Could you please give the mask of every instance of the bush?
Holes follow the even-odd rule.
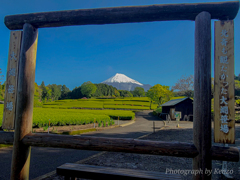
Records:
[[[162,107],[160,107],[158,108],[153,111],[153,115],[156,116],[157,116],[162,113]]]

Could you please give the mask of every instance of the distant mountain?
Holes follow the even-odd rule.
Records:
[[[116,75],[102,82],[103,83],[108,85],[112,85],[112,86],[117,88],[119,90],[125,90],[132,91],[136,88],[134,87],[140,87],[144,88],[145,92],[146,91],[152,86],[148,84],[142,84],[139,82],[135,80],[130,78],[127,76],[123,74],[117,73]]]

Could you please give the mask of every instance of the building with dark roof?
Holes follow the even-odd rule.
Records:
[[[175,114],[176,112],[180,112],[180,120],[183,120],[184,116],[187,115],[189,117],[193,115],[193,100],[187,97],[186,98],[176,99],[171,100],[161,105],[162,107],[162,113],[169,114],[171,119],[175,119]]]

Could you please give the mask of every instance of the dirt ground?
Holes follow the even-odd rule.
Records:
[[[95,157],[83,162],[79,162],[82,164],[88,164],[93,165],[113,167],[122,168],[137,169],[151,171],[165,172],[176,171],[180,172],[182,179],[187,180],[193,179],[191,173],[186,171],[185,170],[192,170],[192,158],[182,158],[165,156],[147,155],[126,153],[110,152],[105,152],[99,156]],[[173,121],[169,123],[165,122],[166,126],[164,128],[156,127],[156,133],[151,134],[140,139],[148,140],[159,141],[177,141],[193,143],[193,122],[179,121],[179,127],[177,127],[177,121]],[[222,169],[222,161],[212,161],[212,179],[216,180],[221,179],[227,179],[220,172]],[[227,162],[227,168],[231,176],[235,179],[240,179],[240,162]],[[240,125],[236,123],[236,144],[230,146],[240,147]],[[64,179],[63,177],[55,175],[52,176],[45,179],[45,180],[56,179],[54,180]],[[212,145],[222,145],[220,144],[212,143]],[[185,171],[179,171],[183,170]]]

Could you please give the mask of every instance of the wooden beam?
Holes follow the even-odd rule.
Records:
[[[48,147],[69,148],[87,150],[105,151],[124,152],[146,154],[164,155],[182,157],[187,157],[191,158],[196,156],[198,153],[194,145],[189,143],[175,142],[151,141],[134,139],[126,138],[106,138],[102,137],[82,136],[76,136],[60,135],[37,133],[32,133],[34,134],[29,134],[22,140],[25,145],[33,146]]]
[[[23,139],[23,143],[30,146],[49,147],[66,148],[86,150],[105,151],[121,152],[134,153],[144,154],[163,155],[181,157],[193,158],[198,155],[198,153],[194,145],[190,143],[176,142],[152,141],[146,140],[142,140],[126,138],[106,138],[102,137],[82,136],[74,136],[60,135],[37,133],[33,133],[26,135]],[[238,162],[239,158],[239,149],[232,147],[222,147],[214,146],[211,150],[211,158],[215,160],[235,161]]]
[[[238,12],[239,6],[239,1],[233,1],[229,2],[201,3],[177,4],[165,4],[155,5],[139,6],[117,7],[105,8],[87,9],[83,9],[62,11],[46,12],[15,15],[6,16],[4,20],[6,26],[11,30],[23,29],[24,22],[31,24],[37,28],[66,26],[79,25],[104,24],[126,23],[141,22],[161,21],[180,20],[195,20],[195,18],[200,12],[205,11],[210,12],[212,19],[216,19],[225,20],[230,19],[230,20],[235,18]]]
[[[211,179],[211,176],[205,172],[208,170],[212,170],[211,154],[210,149],[211,151],[211,14],[207,12],[202,12],[196,17],[195,24],[195,45],[194,80],[194,92],[193,121],[193,140],[196,147],[199,153],[193,160],[193,170],[203,171],[204,173],[200,173],[196,175],[193,175],[193,179]]]
[[[168,180],[172,179],[177,180],[182,180],[181,175],[179,174],[161,172],[147,171],[136,169],[132,169],[118,168],[110,167],[96,166],[84,164],[68,163],[67,163],[57,167],[56,172],[59,175],[64,176],[65,179],[69,178],[73,179],[78,178],[83,179],[100,180],[98,179],[111,180],[115,179],[134,180]]]
[[[92,140],[94,137],[94,142],[99,140],[98,139],[98,138],[103,139],[100,137],[96,138],[96,137],[71,136],[61,135],[53,135],[51,134],[49,135],[37,133],[33,133],[35,134],[29,134],[25,137],[23,138],[23,142],[27,145],[45,147],[55,147],[66,148],[66,146],[68,146],[68,148],[76,149],[80,149],[97,150],[101,150],[101,149],[100,145],[98,145],[91,143],[91,147],[80,147],[79,140],[85,146],[87,146],[86,143],[93,142]],[[229,147],[213,146],[211,149],[211,159],[214,160],[229,161],[238,162],[239,160],[239,152],[238,148],[234,147]],[[4,131],[0,132],[0,144],[13,144],[14,134],[13,132],[2,132]],[[193,144],[188,144],[187,142],[187,146],[189,146],[191,150],[193,150],[191,157],[198,154],[195,147]],[[128,139],[123,139],[126,141],[130,141],[126,144],[131,144],[133,148],[134,147],[135,147],[134,143],[140,140]],[[118,143],[122,139],[110,138],[104,138],[106,142],[117,141]],[[170,146],[177,143],[160,142],[155,145],[156,146],[163,146],[167,143],[169,145],[170,143]],[[110,143],[106,148],[111,151],[120,151],[114,147],[110,146]],[[71,139],[71,146],[67,145],[65,146],[65,142],[69,139]],[[61,139],[57,145],[56,142],[52,145],[51,143],[53,140],[56,141],[59,139]],[[41,139],[42,141],[38,143],[36,141],[38,140],[32,140],[36,138],[37,139]],[[135,153],[134,150],[126,150],[126,152],[130,152]],[[145,144],[149,141],[145,140],[140,143]],[[150,141],[155,144],[156,143],[156,141]],[[55,139],[57,138],[54,136],[59,136],[59,138]],[[154,152],[150,152],[151,154],[155,154]],[[73,143],[72,142],[76,140],[76,141],[77,142]],[[153,147],[151,146],[148,148],[150,149]],[[79,144],[76,147],[75,144]],[[187,157],[190,155],[186,155]],[[46,142],[49,141],[48,143]],[[143,145],[146,146],[148,145]]]
[[[218,160],[225,161],[227,160],[225,159],[229,159],[227,161],[229,161],[238,162],[239,160],[239,149],[236,147],[226,147],[216,146],[212,146],[211,150],[211,154],[212,160]]]
[[[38,35],[38,30],[29,24],[24,24],[23,30],[23,34],[21,46],[19,67],[18,86],[17,94],[16,115],[15,129],[14,138],[14,143],[12,159],[11,180],[20,179],[29,179],[29,175],[30,155],[31,150],[30,146],[22,144],[22,140],[24,136],[32,131],[32,117],[33,113],[34,91],[35,74],[36,56],[37,45]]]

